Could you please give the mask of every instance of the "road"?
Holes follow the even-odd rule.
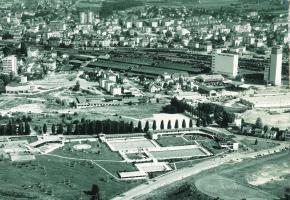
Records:
[[[150,180],[148,183],[140,185],[112,199],[115,200],[122,200],[137,199],[142,196],[148,194],[157,189],[181,180],[187,177],[195,175],[202,172],[219,166],[232,161],[239,161],[246,158],[254,158],[260,155],[267,155],[272,154],[286,148],[290,148],[290,143],[283,142],[282,144],[272,149],[262,150],[257,152],[247,153],[242,153],[238,152],[230,154],[223,158],[219,157],[213,158],[197,164],[191,167],[185,168],[179,170],[173,171],[164,176],[155,178],[154,180]]]

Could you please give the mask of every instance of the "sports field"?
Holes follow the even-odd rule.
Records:
[[[171,150],[159,151],[155,151],[149,152],[156,158],[162,160],[174,159],[179,158],[186,158],[197,157],[206,156],[207,154],[203,152],[200,148],[192,148],[188,149],[179,149]]]

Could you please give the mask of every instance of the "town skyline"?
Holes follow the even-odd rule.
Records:
[[[243,200],[247,199],[290,200],[289,158],[290,136],[289,11],[289,1],[281,0],[118,0],[0,0],[0,169],[0,199],[4,199],[99,200],[161,199],[174,200]]]

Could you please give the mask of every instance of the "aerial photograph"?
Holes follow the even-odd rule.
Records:
[[[288,32],[290,25],[290,0],[0,0],[0,200],[290,200],[290,69],[289,60],[290,38]]]

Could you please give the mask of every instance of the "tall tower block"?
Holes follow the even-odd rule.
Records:
[[[265,69],[264,79],[267,83],[272,84],[276,86],[278,86],[282,85],[282,47],[278,46],[276,46],[272,48],[270,59],[270,63],[269,67]]]

